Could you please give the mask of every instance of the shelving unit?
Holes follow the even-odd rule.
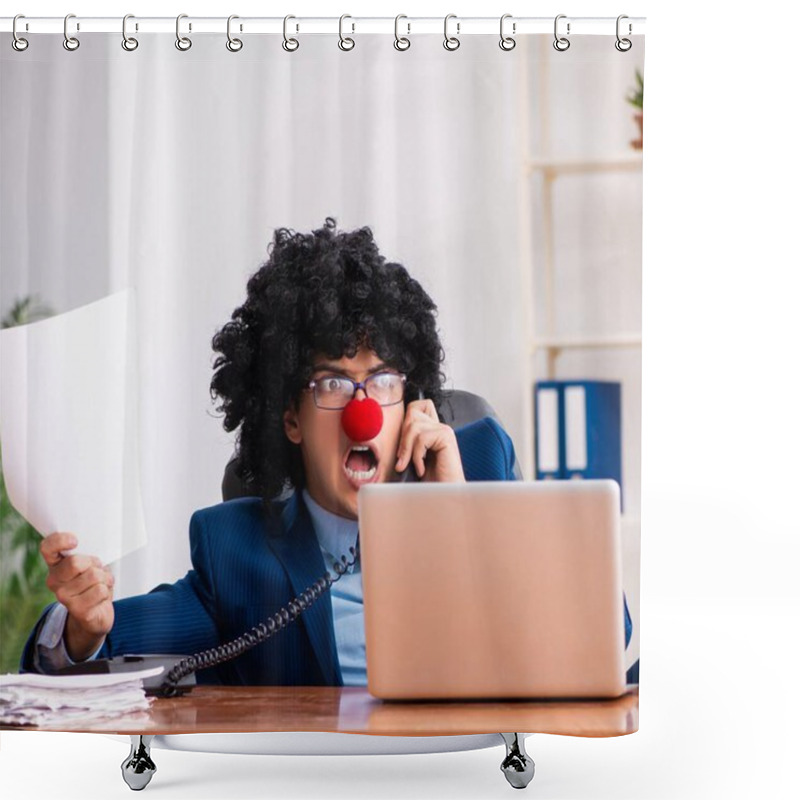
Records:
[[[554,178],[560,175],[641,170],[642,162],[641,151],[633,151],[613,157],[599,157],[594,159],[539,158],[531,159],[524,163],[524,168],[528,175],[541,172],[550,177]]]
[[[556,249],[555,234],[558,210],[554,203],[554,190],[560,180],[585,176],[611,176],[642,171],[642,151],[632,150],[598,155],[594,157],[553,157],[549,130],[551,109],[549,64],[552,42],[546,36],[539,39],[540,50],[531,52],[528,47],[537,45],[526,42],[525,57],[517,61],[517,108],[529,110],[520,115],[521,123],[518,130],[517,153],[519,168],[518,195],[518,226],[520,242],[519,282],[525,316],[524,322],[528,345],[522,367],[524,377],[522,391],[524,452],[518,454],[525,478],[532,479],[535,475],[534,385],[537,381],[556,379],[565,375],[559,364],[560,357],[577,352],[632,350],[641,352],[642,336],[640,329],[592,333],[559,331],[556,322]],[[633,640],[626,654],[628,666],[639,657],[639,598],[641,523],[637,502],[622,515],[623,580],[628,602],[634,616]],[[537,137],[539,154],[531,153],[531,124],[538,120],[541,127]],[[623,472],[626,487],[631,483],[630,474]],[[531,56],[536,60],[536,70],[531,68]],[[539,234],[534,242],[534,220]],[[534,302],[538,290],[542,303]],[[626,383],[623,379],[623,399],[626,394]],[[531,91],[530,83],[535,81],[535,91]]]
[[[641,347],[641,331],[623,334],[565,337],[555,335],[555,264],[553,194],[553,183],[561,177],[569,175],[608,173],[624,171],[642,171],[642,153],[635,151],[629,154],[591,159],[552,159],[548,158],[528,159],[523,166],[529,185],[531,176],[541,172],[542,177],[540,199],[542,211],[544,238],[543,242],[544,260],[543,264],[545,291],[545,337],[531,336],[531,358],[540,350],[546,351],[547,369],[543,379],[556,378],[556,359],[563,349],[590,349],[616,347]],[[536,269],[536,259],[531,257],[532,268]],[[543,112],[539,118],[546,118]]]
[[[556,180],[568,176],[642,171],[642,152],[636,150],[588,158],[551,157],[548,123],[549,89],[548,59],[540,52],[537,90],[538,106],[535,115],[541,122],[540,138],[544,154],[534,157],[529,153],[530,131],[527,122],[535,116],[530,112],[522,115],[524,122],[520,127],[518,147],[521,170],[520,210],[521,252],[521,289],[528,300],[526,325],[529,343],[525,387],[525,439],[528,444],[521,460],[525,476],[534,477],[535,432],[533,426],[533,386],[537,381],[557,378],[558,357],[566,351],[627,348],[642,349],[641,331],[606,334],[561,335],[556,333],[555,308],[556,304],[553,188]],[[541,270],[545,296],[544,307],[543,333],[536,334],[535,313],[533,306],[535,274]],[[528,78],[531,73],[527,57],[518,62],[519,105],[530,109],[531,101]],[[543,237],[541,242],[542,256],[538,261],[534,252],[531,228],[536,209],[541,215]],[[545,371],[539,375],[536,371],[536,359],[542,351],[545,355]],[[534,176],[541,176],[538,199],[534,200]],[[549,43],[542,39],[541,46],[546,48]]]

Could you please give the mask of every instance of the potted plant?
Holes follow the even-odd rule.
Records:
[[[39,552],[41,537],[36,531],[12,506],[6,489],[0,460],[0,673],[16,672],[24,644],[41,611],[54,598],[46,586],[47,567]],[[7,328],[32,322],[49,316],[52,312],[47,306],[40,304],[35,296],[27,296],[17,300],[0,321],[0,328]]]
[[[634,107],[638,111],[633,115],[639,127],[639,139],[631,141],[631,146],[637,149],[642,149],[643,145],[643,75],[637,68],[636,73],[636,87],[627,96],[627,102]]]

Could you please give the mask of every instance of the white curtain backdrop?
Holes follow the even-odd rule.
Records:
[[[385,257],[403,263],[437,302],[449,385],[479,393],[493,404],[514,441],[525,478],[533,478],[532,382],[547,377],[621,381],[623,403],[623,577],[635,624],[629,664],[639,655],[641,348],[636,346],[565,348],[550,373],[543,349],[532,355],[533,339],[641,337],[641,160],[629,146],[638,133],[625,99],[644,63],[644,40],[629,53],[617,53],[611,36],[581,36],[566,53],[555,52],[549,36],[519,37],[515,51],[501,52],[496,35],[464,37],[458,52],[446,52],[439,36],[417,36],[408,52],[396,52],[388,35],[359,35],[353,52],[341,53],[333,36],[304,36],[296,53],[285,53],[277,36],[251,36],[240,53],[227,52],[224,35],[197,35],[189,52],[176,51],[173,34],[147,34],[132,54],[121,49],[119,35],[87,34],[74,54],[64,51],[62,35],[35,35],[27,52],[0,49],[0,121],[2,185],[0,192],[0,313],[5,314],[15,299],[33,293],[59,314],[127,288],[136,292],[139,464],[147,545],[117,562],[115,596],[123,597],[181,577],[189,566],[188,521],[193,510],[220,502],[222,472],[234,449],[234,435],[225,433],[208,394],[213,362],[210,340],[244,298],[246,279],[264,262],[276,226],[309,231],[333,215],[343,230],[370,225]],[[554,279],[544,277],[551,259]]]
[[[115,595],[125,596],[180,577],[188,566],[188,520],[193,510],[219,502],[222,471],[232,452],[233,436],[224,433],[209,396],[212,358],[210,339],[244,297],[245,280],[261,264],[276,226],[310,231],[332,215],[345,230],[369,224],[385,257],[403,263],[438,303],[449,385],[481,393],[493,404],[521,450],[530,390],[524,380],[528,343],[519,253],[519,149],[514,75],[521,51],[501,53],[495,36],[471,37],[456,54],[445,52],[438,37],[419,37],[407,53],[396,52],[387,36],[359,36],[354,52],[341,53],[332,37],[302,37],[299,51],[286,54],[275,37],[251,37],[240,54],[226,51],[223,36],[196,36],[191,51],[177,52],[172,34],[142,36],[137,52],[124,52],[116,35],[84,35],[78,52],[66,53],[60,35],[38,35],[24,54],[2,49],[2,310],[19,296],[35,293],[59,314],[127,287],[136,290],[141,484],[149,545],[121,561]]]

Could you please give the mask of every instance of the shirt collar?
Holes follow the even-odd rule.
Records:
[[[325,509],[312,499],[306,488],[302,490],[303,499],[309,512],[316,535],[321,548],[334,561],[339,561],[342,555],[352,560],[350,548],[356,548],[358,537],[358,521],[339,516]]]

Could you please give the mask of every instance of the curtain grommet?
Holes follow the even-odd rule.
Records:
[[[15,51],[22,52],[28,48],[29,44],[28,40],[20,36],[17,31],[17,20],[26,18],[24,15],[18,14],[13,18],[12,29],[12,46]]]
[[[283,38],[282,47],[287,52],[295,52],[299,47],[299,43],[298,39],[292,37],[288,37],[287,33],[288,25],[288,21],[291,19],[296,19],[296,17],[292,15],[288,15],[284,17],[283,28]],[[296,27],[299,31],[299,26]]]
[[[353,38],[343,36],[343,24],[345,19],[352,19],[352,16],[348,14],[343,14],[339,20],[339,38],[338,45],[339,49],[345,52],[348,52],[353,50],[355,46],[355,42]],[[353,34],[355,31],[355,24],[351,22]]]
[[[188,18],[188,14],[179,14],[176,19],[176,38],[175,45],[178,50],[184,52],[190,49],[192,45],[192,41],[189,37],[181,35],[180,28],[180,23],[181,19]],[[191,31],[191,24],[188,29]]]
[[[500,20],[500,39],[499,46],[503,51],[508,52],[514,49],[516,45],[516,40],[511,36],[506,36],[504,32],[504,24],[506,19],[512,18],[512,14],[503,14]],[[515,23],[512,23],[512,33],[516,33],[516,28]]]
[[[226,47],[229,52],[238,52],[242,50],[243,46],[242,40],[238,38],[232,37],[231,30],[231,22],[235,19],[239,19],[239,15],[232,15],[228,17],[227,24],[227,36]]]
[[[446,50],[452,52],[458,49],[461,43],[457,36],[449,36],[448,31],[449,19],[457,19],[456,14],[449,14],[445,16],[444,25],[444,38],[443,45]],[[460,34],[460,22],[456,22],[456,33]]]
[[[402,14],[395,17],[395,38],[394,45],[395,49],[402,52],[408,50],[411,45],[410,39],[406,37],[400,37],[399,32],[399,19],[407,19],[407,15]],[[407,23],[407,35],[410,35],[410,23]]]
[[[628,38],[622,38],[620,35],[620,24],[623,19],[629,19],[628,15],[621,15],[617,17],[616,24],[616,37],[615,48],[620,52],[628,52],[632,47],[632,41]],[[628,24],[628,36],[632,35],[632,26],[630,22]]]
[[[135,51],[138,47],[139,43],[137,39],[127,35],[127,20],[135,17],[131,14],[127,14],[123,17],[122,28],[122,40],[121,44],[122,48],[128,52]]]
[[[65,16],[64,21],[64,40],[62,44],[65,50],[72,52],[78,49],[80,42],[76,37],[68,35],[68,22],[70,18],[76,18],[75,14],[70,13]],[[79,30],[79,25],[77,29]]]
[[[569,49],[571,42],[567,37],[570,33],[570,23],[567,21],[566,28],[566,36],[560,36],[558,30],[558,24],[560,19],[565,19],[568,17],[564,14],[560,14],[555,17],[554,26],[554,38],[553,47],[560,52],[564,52]]]

